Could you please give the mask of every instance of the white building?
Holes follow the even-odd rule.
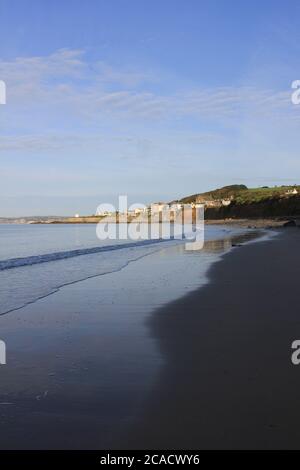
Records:
[[[183,204],[179,203],[173,203],[175,204],[171,204],[170,209],[171,210],[175,211],[179,211],[183,209]]]
[[[113,212],[109,211],[104,211],[100,212],[96,212],[98,213],[95,215],[103,217],[112,216],[113,214]]]
[[[225,206],[229,206],[231,203],[231,199],[223,199],[222,201],[222,205]]]
[[[152,214],[159,213],[165,210],[169,210],[169,205],[164,203],[155,203],[151,205],[151,212]]]
[[[141,207],[143,208],[138,208],[134,209],[134,213],[137,217],[137,215],[146,214],[148,212],[148,208],[146,207]]]
[[[289,190],[285,193],[288,195],[294,195],[298,194],[298,190],[295,188],[290,190]]]

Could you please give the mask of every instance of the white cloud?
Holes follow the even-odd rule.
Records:
[[[88,61],[84,50],[61,49],[47,56],[41,57],[23,57],[8,61],[0,60],[0,78],[7,83],[7,106],[1,108],[1,126],[4,137],[0,137],[0,151],[24,149],[38,150],[59,148],[72,141],[78,144],[78,137],[75,132],[72,136],[67,128],[70,120],[83,135],[90,124],[110,124],[113,133],[119,132],[119,127],[114,129],[114,122],[135,126],[144,121],[148,127],[152,123],[184,121],[187,117],[205,124],[239,126],[242,119],[263,120],[275,119],[290,124],[299,123],[300,115],[300,107],[291,105],[290,90],[259,89],[254,87],[222,87],[195,89],[191,91],[163,94],[153,90],[150,82],[154,80],[157,89],[158,78],[144,71],[112,67],[103,61]]]
[[[6,81],[11,102],[21,104],[23,100],[42,103],[50,103],[59,102],[66,105],[67,111],[71,104],[96,114],[102,111],[113,113],[123,111],[139,116],[149,116],[153,118],[157,112],[158,118],[191,115],[198,117],[214,116],[215,118],[227,116],[235,116],[246,108],[269,111],[275,109],[292,108],[290,100],[290,89],[283,92],[276,92],[272,90],[260,90],[253,87],[218,87],[211,89],[203,89],[166,95],[147,91],[147,87],[143,86],[143,91],[131,89],[144,82],[154,81],[154,77],[142,71],[132,71],[115,68],[99,60],[93,63],[87,61],[84,50],[61,49],[46,57],[31,57],[17,58],[11,61],[0,60],[0,78]],[[118,86],[119,90],[111,90],[110,85]]]

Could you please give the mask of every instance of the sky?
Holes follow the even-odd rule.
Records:
[[[300,78],[300,33],[299,22],[300,4],[298,0],[88,0],[0,0],[0,80],[5,81],[7,92],[6,105],[0,105],[0,217],[12,216],[93,214],[101,203],[117,204],[118,195],[127,195],[130,203],[148,203],[156,201],[167,201],[230,184],[245,184],[249,186],[279,185],[300,183],[299,137],[300,107],[291,102],[292,82]]]

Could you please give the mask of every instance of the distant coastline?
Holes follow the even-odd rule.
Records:
[[[205,219],[205,225],[228,225],[254,229],[259,228],[279,228],[291,224],[300,225],[300,215],[298,220],[298,217],[284,216],[286,217],[270,218],[246,218],[236,219],[232,218],[220,219]],[[65,224],[74,225],[78,224],[83,225],[102,223],[107,223],[111,222],[111,219],[102,217],[87,216],[77,219],[70,217],[60,217],[53,220],[46,217],[13,219],[7,218],[0,218],[0,224],[34,225],[61,225]]]
[[[189,207],[191,211],[201,204],[205,209],[205,222],[210,223],[226,223],[258,227],[277,227],[289,222],[299,225],[300,213],[300,186],[296,185],[291,186],[248,188],[244,185],[232,185],[203,193],[199,193],[166,203],[154,203],[143,209],[130,210],[126,213],[102,213],[90,215],[60,216],[35,216],[11,218],[7,217],[0,217],[0,223],[29,224],[78,224],[117,223],[125,223],[137,220],[148,221],[155,208],[155,213],[159,220],[158,214],[166,208],[172,209],[172,207],[185,208]],[[142,216],[142,220],[137,218]]]

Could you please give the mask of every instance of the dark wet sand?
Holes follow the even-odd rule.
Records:
[[[300,230],[296,228],[282,229],[279,236],[271,240],[237,247],[212,266],[209,273],[210,283],[197,291],[157,311],[149,322],[149,328],[156,339],[166,360],[166,364],[154,389],[143,416],[134,430],[119,447],[153,449],[186,449],[247,448],[255,449],[300,448],[300,366],[293,366],[291,362],[291,344],[294,339],[300,339],[300,304],[299,300],[300,258]]]
[[[154,256],[100,279],[93,279],[63,289],[58,293],[33,304],[14,314],[1,317],[1,337],[8,344],[8,365],[0,368],[0,449],[137,449],[296,448],[300,448],[300,368],[291,364],[291,343],[300,337],[299,283],[300,265],[300,230],[295,228],[284,229],[273,239],[236,247],[210,268],[208,284],[172,303],[158,308],[153,312],[143,310],[155,295],[150,284],[148,291],[142,290],[140,301],[134,300],[137,275],[147,286],[156,270],[164,269],[164,258],[168,264],[170,257]],[[110,290],[116,297],[111,304],[109,294],[100,305],[98,300]],[[132,298],[122,296],[123,289]],[[179,267],[177,259],[174,269]]]

